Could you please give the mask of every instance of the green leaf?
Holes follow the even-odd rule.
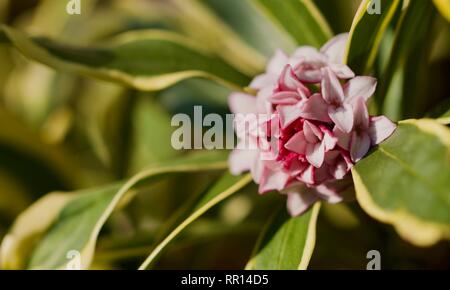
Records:
[[[450,22],[450,1],[448,0],[433,0],[434,3],[436,7],[441,14],[442,16],[446,18],[446,20]]]
[[[171,146],[171,136],[174,128],[170,125],[170,115],[155,101],[151,99],[151,96],[145,95],[139,95],[131,113],[132,118],[131,123],[133,134],[128,167],[128,171],[134,173],[142,169],[146,166],[172,159],[181,152],[176,150]],[[183,95],[178,96],[183,98]]]
[[[202,2],[210,8],[228,25],[252,47],[260,52],[265,56],[270,58],[276,49],[282,49],[287,52],[292,52],[295,48],[295,41],[282,29],[280,29],[258,9],[250,1],[234,0],[229,0],[225,1],[219,0],[203,0]]]
[[[245,268],[255,270],[283,270],[306,269],[308,265],[314,249],[316,232],[316,225],[318,214],[320,207],[320,203],[317,203],[312,209],[300,216],[292,218],[284,207],[276,211],[275,215],[272,217],[261,234],[254,250],[252,257]]]
[[[426,118],[431,118],[444,125],[449,125],[450,123],[450,98],[447,98],[442,101],[436,104],[435,107],[426,114]]]
[[[148,269],[160,254],[172,240],[178,236],[183,230],[207,211],[228,197],[238,192],[251,182],[252,178],[249,174],[242,176],[234,176],[229,173],[225,173],[215,185],[203,195],[199,201],[190,209],[186,211],[186,213],[182,218],[183,221],[167,234],[154,248],[154,249],[140,267],[141,270]]]
[[[184,34],[199,45],[217,55],[233,66],[237,68],[242,72],[249,75],[254,75],[259,73],[264,69],[265,63],[265,58],[258,50],[250,46],[226,23],[205,5],[202,0],[194,0],[190,1],[180,0],[152,1],[130,0],[117,2],[118,8],[134,13],[133,15],[143,21],[157,22],[173,30]],[[236,19],[240,16],[235,15]],[[240,8],[236,8],[235,12]]]
[[[383,108],[384,114],[394,120],[398,120],[420,116],[428,106],[427,102],[433,99],[433,96],[429,96],[429,86],[428,88],[430,70],[429,69],[429,58],[431,51],[433,35],[433,23],[437,13],[431,1],[409,1],[408,5],[401,17],[398,24],[390,58],[386,70],[381,76],[379,81],[380,87],[377,95],[378,105]]]
[[[433,244],[441,239],[450,237],[450,130],[432,119],[415,119],[400,122],[398,127],[392,136],[382,143],[370,154],[356,165],[352,171],[358,201],[364,210],[377,219],[393,225],[401,236],[419,246],[427,246]]]
[[[32,59],[59,70],[67,71],[105,80],[114,81],[145,91],[160,90],[186,78],[199,77],[211,79],[220,83],[237,89],[248,84],[250,78],[216,57],[179,35],[172,33],[155,30],[132,32],[126,33],[115,39],[111,45],[98,47],[84,47],[70,46],[46,39],[36,38],[30,38],[25,34],[7,26],[2,26],[2,30],[9,41],[19,49],[23,54]]]
[[[81,267],[87,270],[92,260],[98,235],[102,227],[115,208],[133,197],[131,190],[136,187],[177,173],[200,172],[214,170],[222,170],[227,168],[226,156],[218,152],[207,152],[202,154],[193,155],[164,165],[154,166],[137,174],[125,183],[119,183],[100,188],[96,188],[68,194],[57,193],[46,196],[20,215],[9,234],[4,239],[0,250],[1,256],[2,268],[57,269],[65,268],[69,260],[65,257],[69,251],[75,250],[81,253]],[[34,241],[34,248],[26,252],[21,250],[29,245],[30,240]]]
[[[310,45],[319,47],[332,37],[332,33],[327,23],[315,5],[311,0],[285,0],[281,1],[267,0],[252,0],[256,5],[265,11],[268,16],[273,19],[274,22],[280,26],[296,40],[298,44],[305,45]]]
[[[368,8],[372,2],[371,0],[363,0],[360,5],[358,10],[353,20],[347,45],[344,62],[348,64],[356,74],[363,74],[367,73],[371,70],[379,50],[380,44],[384,34],[397,10],[401,9],[400,0],[381,0],[379,6],[380,4],[381,14],[368,14]]]
[[[31,193],[37,196],[55,188],[71,188],[83,185],[85,182],[85,178],[80,172],[78,162],[72,158],[67,152],[59,147],[46,144],[41,140],[39,136],[30,130],[20,121],[0,105],[0,172],[3,168],[11,175],[15,175],[20,179],[23,186]]]

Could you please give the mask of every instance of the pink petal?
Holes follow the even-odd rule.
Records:
[[[328,165],[324,163],[320,168],[316,168],[315,173],[315,184],[320,184],[332,178],[332,177],[329,172],[328,167],[329,167]]]
[[[331,69],[339,79],[347,79],[354,78],[355,76],[354,72],[346,65],[342,64],[338,64],[330,63],[329,66]]]
[[[358,98],[362,98],[366,102],[374,93],[376,89],[377,83],[377,79],[372,77],[364,76],[357,76],[346,83],[344,87],[344,93],[346,102],[350,104],[354,104]]]
[[[273,190],[277,190],[279,191],[283,189],[286,185],[290,177],[289,174],[286,173],[281,170],[272,170],[267,167],[265,167],[261,176],[260,181],[259,191],[260,193],[264,193]]]
[[[378,116],[376,117],[371,117],[370,122],[369,133],[371,140],[372,144],[376,145],[382,142],[390,136],[392,135],[396,128],[396,124],[394,123],[386,117],[384,116]]]
[[[255,182],[255,183],[259,184],[261,180],[262,175],[265,167],[264,164],[264,162],[260,159],[259,154],[257,154],[255,160],[250,164],[251,166],[250,170],[251,172],[252,177]]]
[[[303,131],[299,131],[301,132],[298,132],[290,138],[288,142],[284,145],[285,148],[293,152],[300,154],[305,154],[306,152],[306,148],[307,142],[303,133]]]
[[[344,93],[341,84],[336,76],[333,71],[329,68],[322,68],[323,77],[321,85],[322,95],[324,99],[327,103],[332,105],[337,106],[343,103],[344,99]]]
[[[325,184],[321,184],[316,187],[317,192],[321,199],[325,200],[330,203],[337,203],[343,201],[344,198],[339,194],[339,191],[332,187]]]
[[[288,193],[287,203],[287,207],[289,212],[292,216],[298,216],[302,214],[308,210],[318,199],[318,198],[313,192],[309,191],[306,191],[302,192],[292,192]]]
[[[303,66],[297,66],[295,69],[296,74],[299,80],[306,83],[319,83],[322,79],[322,72],[320,67],[311,69],[312,68],[306,68]]]
[[[367,130],[369,127],[369,117],[367,107],[363,98],[358,98],[355,103],[353,108],[354,112],[354,127],[359,129],[357,130]]]
[[[325,122],[330,122],[331,120],[328,114],[328,104],[323,100],[322,96],[318,93],[316,93],[309,98],[302,104],[301,109],[299,116],[306,119],[315,120]]]
[[[333,130],[333,134],[337,139],[337,144],[342,148],[346,150],[349,150],[350,144],[350,138],[351,134],[350,133],[346,133],[341,130],[337,127],[336,126]]]
[[[294,67],[301,61],[305,61],[316,63],[325,63],[327,59],[324,55],[319,52],[315,47],[309,46],[303,46],[297,49],[296,49],[291,58],[289,62]]]
[[[300,117],[301,117],[302,113],[302,111],[299,106],[295,105],[289,105],[283,106],[285,105],[280,105],[276,108],[279,114],[280,122],[281,126],[283,129],[287,127]]]
[[[300,99],[301,101],[301,97],[298,92],[286,91],[281,91],[283,92],[278,92],[270,96],[268,99],[272,104],[279,105],[291,105],[296,104]]]
[[[324,133],[323,142],[325,147],[325,151],[329,151],[333,149],[336,145],[338,140],[339,139],[335,137],[332,132],[331,132],[327,129],[322,129],[322,130]]]
[[[273,161],[277,159],[279,153],[278,150],[278,139],[273,137],[268,140],[265,138],[259,138],[258,141],[259,141],[260,157],[261,160],[269,161]]]
[[[279,138],[281,134],[280,126],[280,122],[279,115],[277,114],[273,114],[270,119],[269,124],[270,122],[270,132],[269,132],[265,135],[277,138]]]
[[[370,137],[367,133],[363,133],[359,134],[355,132],[354,131],[351,138],[350,151],[351,159],[355,162],[357,162],[363,158],[369,150],[371,143]]]
[[[257,157],[258,152],[257,150],[245,149],[235,149],[230,153],[229,160],[229,164],[230,172],[234,175],[238,175],[246,171],[250,170],[251,165],[254,163]]]
[[[338,157],[340,157],[340,152],[337,150],[332,150],[334,151],[329,151],[325,153],[325,163],[326,163],[330,165],[335,164]]]
[[[291,176],[295,176],[300,174],[305,171],[308,167],[310,165],[307,163],[301,162],[300,160],[296,159],[294,160],[293,160],[289,168],[289,172]]]
[[[330,173],[335,179],[342,179],[349,171],[349,169],[346,162],[343,160],[341,160],[337,162],[334,165],[329,167]]]
[[[321,167],[324,161],[325,153],[325,147],[323,143],[321,142],[322,143],[309,144],[307,145],[306,152],[306,157],[309,163],[315,167],[317,168]]]
[[[330,40],[323,46],[322,47],[320,51],[325,54],[328,58],[329,62],[334,63],[342,63],[343,61],[345,51],[348,38],[348,33],[343,33],[334,37]]]
[[[323,132],[315,125],[309,121],[305,120],[305,121],[303,124],[303,132],[306,140],[310,143],[315,143],[320,141],[323,137]]]
[[[331,119],[336,125],[340,130],[347,133],[351,131],[353,127],[354,118],[353,114],[353,110],[351,106],[347,104],[344,104],[340,107],[336,108],[332,106],[331,105],[328,109],[328,114]]]
[[[286,65],[283,71],[282,72],[280,77],[278,81],[278,88],[283,91],[297,91],[298,88],[304,87],[304,86],[297,77],[294,71],[290,65]]]
[[[306,99],[310,97],[311,96],[311,92],[308,87],[307,87],[303,85],[297,89],[298,94],[300,95],[301,99]]]
[[[242,114],[255,113],[256,111],[256,98],[253,96],[243,93],[231,93],[228,99],[229,105],[231,111],[236,114],[240,113]]]
[[[342,151],[341,150],[341,155],[346,163],[349,170],[353,167],[354,164],[349,153],[350,152]]]
[[[278,75],[265,73],[257,76],[252,80],[249,86],[249,87],[255,89],[259,89],[257,90],[264,88],[264,87],[276,84],[278,79]]]
[[[258,91],[258,93],[256,99],[256,110],[258,113],[265,114],[271,114],[273,111],[272,105],[269,100],[269,98],[273,93],[275,89],[275,85],[270,85],[272,86],[266,86]]]
[[[325,157],[325,163],[328,164],[328,169],[330,174],[336,179],[341,179],[348,173],[352,166],[351,160],[347,160],[346,156],[341,152],[337,150],[333,150],[333,151],[326,152]]]
[[[234,131],[235,131],[237,136],[241,139],[247,138],[251,138],[251,136],[256,136],[258,132],[258,115],[254,114],[237,114],[233,116],[235,117],[233,121]],[[241,149],[243,148],[238,147]]]
[[[307,184],[314,184],[315,182],[315,170],[314,166],[311,165],[297,177],[298,180],[303,182]]]

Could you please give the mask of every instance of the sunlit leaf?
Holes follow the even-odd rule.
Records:
[[[446,0],[433,0],[434,3],[436,7],[443,17],[444,16],[450,23],[450,1]]]
[[[377,94],[377,99],[380,106],[383,105],[383,112],[389,117],[394,120],[398,120],[406,118],[417,117],[427,109],[427,101],[432,100],[433,96],[428,96],[429,70],[429,58],[431,50],[433,33],[433,22],[436,11],[431,1],[409,1],[407,8],[403,13],[396,29],[394,42],[386,70],[381,76],[379,80],[380,85]]]
[[[254,5],[252,5],[251,1],[233,0],[221,1],[223,0],[203,0],[202,2],[209,7],[229,25],[235,32],[241,36],[243,40],[250,44],[254,48],[263,54],[267,57],[271,57],[276,49],[282,49],[287,52],[292,52],[295,48],[295,43],[291,37],[282,29],[280,29]]]
[[[301,216],[295,217],[291,217],[284,207],[278,210],[266,225],[255,247],[252,257],[248,263],[246,268],[256,270],[285,270],[306,269],[308,265],[315,246],[316,228],[317,218],[321,203],[317,203],[313,208]]]
[[[285,0],[281,1],[265,0],[252,0],[255,4],[266,12],[269,17],[273,19],[275,23],[279,25],[286,31],[296,40],[298,44],[305,45],[311,45],[319,47],[332,37],[332,33],[327,23],[315,5],[312,0]]]
[[[250,46],[229,26],[200,0],[193,0],[189,1],[179,0],[151,1],[133,0],[126,1],[117,1],[120,9],[131,11],[134,15],[140,19],[148,21],[158,21],[172,30],[179,32],[184,34],[204,48],[217,55],[246,74],[253,75],[260,72],[264,68],[265,60],[264,56],[256,49]]]
[[[363,74],[368,72],[371,70],[378,52],[381,41],[386,30],[396,11],[401,8],[401,0],[384,0],[377,2],[380,8],[380,14],[375,13],[376,11],[369,13],[370,6],[372,5],[373,1],[369,0],[363,0],[353,20],[346,51],[345,60],[344,60],[352,69],[357,74]]]
[[[431,245],[441,239],[450,237],[450,130],[431,119],[401,121],[395,133],[355,166],[352,172],[358,201],[364,210],[377,219],[393,225],[401,236],[415,244],[423,246]]]
[[[130,150],[130,162],[128,171],[135,172],[142,169],[146,166],[160,162],[169,160],[180,154],[171,146],[171,135],[173,131],[173,127],[171,127],[170,116],[156,101],[150,99],[149,96],[142,95],[137,99],[131,112],[131,124],[133,131],[132,142]],[[179,97],[183,97],[181,94]]]
[[[207,191],[191,209],[187,210],[185,215],[181,218],[182,222],[174,227],[155,247],[154,249],[140,267],[141,270],[146,269],[152,266],[152,264],[164,248],[188,226],[211,208],[222,201],[240,190],[250,183],[252,179],[250,175],[240,176],[234,176],[229,173],[226,173],[211,189]]]
[[[84,270],[89,267],[93,257],[96,243],[100,230],[113,211],[133,188],[162,178],[172,174],[207,171],[225,169],[227,165],[224,154],[209,152],[192,156],[142,171],[126,182],[99,188],[90,189],[70,194],[57,193],[46,196],[29,209],[19,216],[11,231],[3,241],[1,251],[2,268],[58,269],[65,268],[68,262],[67,255],[70,251],[78,251],[81,255],[81,266]],[[22,248],[28,245],[30,238],[40,242],[29,252],[22,252]],[[57,206],[53,205],[55,201],[54,195],[57,200]],[[50,211],[42,210],[48,207]]]
[[[129,33],[118,38],[110,46],[92,47],[83,47],[69,46],[46,39],[30,38],[26,35],[16,30],[6,26],[2,26],[2,30],[12,44],[28,57],[49,66],[60,70],[73,72],[88,76],[121,83],[145,91],[159,90],[167,87],[183,79],[194,77],[205,77],[237,89],[249,83],[249,78],[218,58],[211,55],[204,51],[195,44],[180,36],[173,33],[152,30]]]

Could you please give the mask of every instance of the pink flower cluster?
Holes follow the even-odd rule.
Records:
[[[294,216],[302,214],[315,202],[320,199],[333,203],[342,201],[344,197],[341,192],[352,184],[347,174],[353,165],[365,156],[371,147],[381,142],[391,135],[397,126],[384,116],[369,117],[366,104],[375,91],[377,82],[374,78],[366,76],[356,76],[349,67],[342,63],[343,55],[348,35],[341,34],[331,40],[319,50],[309,46],[299,47],[291,57],[278,50],[268,64],[265,73],[256,77],[249,86],[257,92],[256,96],[238,92],[230,94],[229,103],[232,112],[236,114],[254,114],[267,116],[258,119],[247,131],[236,130],[238,138],[254,145],[256,149],[240,146],[231,153],[229,161],[231,173],[238,174],[250,170],[254,180],[259,186],[260,193],[276,190],[288,196],[287,203],[289,212]]]

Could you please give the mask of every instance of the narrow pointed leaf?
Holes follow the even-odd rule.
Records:
[[[446,20],[450,22],[450,1],[446,0],[433,0],[434,3],[436,7],[441,14],[442,16],[446,18]]]
[[[238,192],[251,182],[252,179],[250,175],[238,176],[234,176],[229,173],[225,173],[213,187],[202,196],[198,203],[195,204],[192,209],[186,212],[184,220],[172,230],[156,245],[154,249],[140,267],[142,271],[152,266],[155,260],[171,241],[177,237],[183,230],[207,211],[228,197]]]
[[[83,270],[89,267],[93,257],[96,243],[99,233],[104,224],[113,211],[130,191],[137,186],[150,183],[173,174],[214,170],[221,170],[227,168],[226,155],[213,152],[208,152],[204,154],[194,155],[174,162],[152,167],[137,174],[125,183],[120,183],[107,186],[68,194],[57,193],[45,197],[19,216],[12,229],[4,239],[0,251],[1,255],[2,268],[57,269],[64,269],[69,261],[66,256],[71,251],[78,251],[81,255],[81,266]],[[26,252],[21,250],[31,239],[36,243],[36,247]],[[50,213],[44,210],[48,208]]]
[[[393,18],[397,10],[401,9],[401,0],[379,0],[380,14],[369,12],[372,1],[370,0],[363,0],[361,3],[355,16],[351,28],[344,61],[349,65],[356,74],[363,74],[368,72],[371,70],[379,50],[380,44],[384,34],[390,22]]]
[[[280,29],[255,6],[251,1],[233,0],[221,1],[223,0],[201,0],[210,8],[228,25],[252,47],[268,58],[271,57],[276,49],[282,49],[287,52],[295,50],[295,41],[282,29]]]
[[[429,103],[433,101],[433,96],[429,94],[430,77],[429,57],[431,52],[433,35],[433,25],[435,17],[437,13],[432,1],[409,1],[408,6],[404,10],[395,31],[395,38],[386,70],[381,76],[379,80],[380,85],[377,94],[378,105],[383,108],[383,113],[395,121],[407,118],[412,118],[423,115],[429,108]]]
[[[291,217],[284,207],[278,210],[270,220],[261,234],[254,250],[252,257],[245,268],[255,270],[285,270],[306,269],[309,263],[315,245],[316,225],[318,215],[321,203],[317,203],[314,207],[304,214],[297,217]]]
[[[273,19],[276,24],[280,26],[296,40],[298,44],[305,45],[310,45],[319,47],[332,37],[331,29],[315,5],[312,0],[285,0],[281,1],[267,0],[253,0],[256,5],[265,11],[268,16]]]

